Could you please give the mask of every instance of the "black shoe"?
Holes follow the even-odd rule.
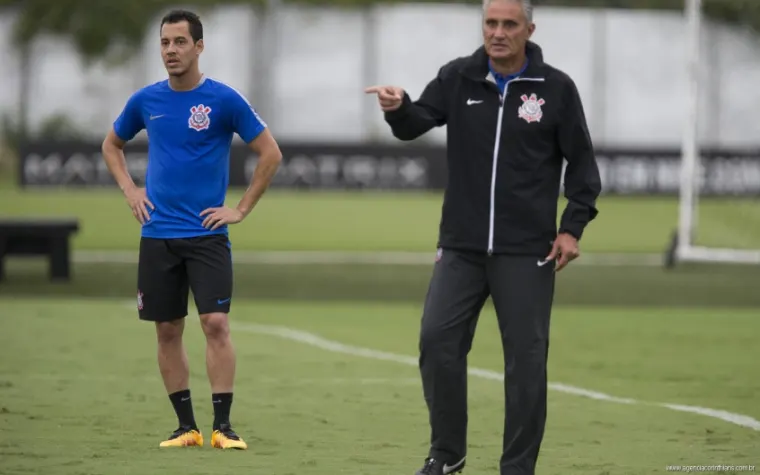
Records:
[[[465,466],[465,458],[462,459],[454,465],[447,465],[443,460],[432,458],[426,458],[425,462],[422,468],[417,471],[414,475],[444,475],[462,472]]]

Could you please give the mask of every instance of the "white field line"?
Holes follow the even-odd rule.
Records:
[[[312,264],[358,264],[389,265],[433,265],[436,252],[395,252],[387,251],[365,252],[321,251],[237,251],[233,250],[233,262],[243,264],[264,264],[287,265]],[[663,256],[658,254],[622,253],[585,253],[571,265],[606,266],[617,266],[621,265],[653,267],[663,265]],[[125,264],[138,262],[138,253],[134,251],[73,251],[73,261],[80,263],[114,263]]]
[[[309,345],[331,352],[383,361],[393,362],[416,367],[418,363],[418,358],[360,347],[352,346],[323,338],[315,334],[286,327],[254,324],[234,324],[234,330],[274,336]],[[650,402],[618,397],[561,383],[549,383],[549,389],[554,391],[581,396],[603,401],[626,404],[641,404],[652,405],[678,411],[693,413],[722,420],[737,425],[755,430],[760,432],[760,421],[748,416],[715,409],[666,403]],[[489,370],[470,367],[469,371],[470,375],[490,380],[503,382],[503,374]]]

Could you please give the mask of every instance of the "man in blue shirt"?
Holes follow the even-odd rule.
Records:
[[[195,13],[176,9],[162,19],[160,29],[161,53],[169,78],[138,90],[131,96],[103,142],[103,156],[111,173],[125,196],[134,216],[142,225],[137,282],[137,305],[140,319],[155,322],[158,342],[158,362],[164,384],[179,421],[179,428],[160,447],[181,447],[203,445],[203,438],[194,418],[190,395],[188,362],[182,341],[184,319],[188,312],[188,294],[191,289],[207,343],[207,370],[211,386],[214,415],[211,443],[216,448],[246,449],[247,445],[232,429],[229,416],[232,401],[236,359],[231,341],[228,321],[233,285],[231,250],[227,225],[241,222],[253,209],[269,185],[281,161],[281,153],[275,139],[249,102],[232,87],[201,75],[198,60],[204,48],[202,23]],[[229,153],[235,133],[260,157],[250,185],[235,209],[224,206],[229,177]],[[127,170],[122,147],[144,128],[148,132],[149,156],[145,188],[136,187]]]

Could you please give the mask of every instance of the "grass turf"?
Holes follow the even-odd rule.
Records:
[[[233,335],[239,360],[232,422],[252,447],[248,452],[220,453],[211,449],[161,450],[156,446],[177,424],[155,366],[155,335],[151,325],[136,321],[134,302],[91,300],[48,300],[0,299],[0,458],[5,475],[133,474],[198,475],[224,470],[259,474],[409,474],[421,464],[428,438],[427,418],[416,367],[336,353],[258,332],[251,324],[269,324],[304,330],[344,343],[415,356],[420,305],[334,303],[237,302],[233,308]],[[647,311],[557,307],[553,317],[549,379],[640,401],[688,404],[746,414],[757,419],[760,383],[752,377],[759,354],[760,323],[754,311],[678,309]],[[656,405],[612,403],[554,391],[549,393],[549,419],[539,467],[540,474],[625,474],[660,473],[670,464],[757,464],[760,432],[705,416],[674,411]],[[500,383],[471,376],[469,385],[470,413],[468,468],[472,473],[497,473],[503,414],[503,391]],[[211,420],[211,406],[204,366],[203,339],[195,319],[190,318],[186,332],[196,416],[207,437]],[[487,306],[479,323],[470,365],[501,372],[502,356],[494,314]]]
[[[671,270],[662,267],[628,266],[591,266],[571,265],[557,275],[555,302],[559,305],[594,305],[639,307],[668,306],[733,307],[760,308],[760,295],[757,291],[757,283],[760,279],[760,269],[756,266],[686,265]],[[289,264],[235,264],[234,298],[301,300],[408,301],[417,303],[423,301],[432,269],[433,252],[428,265]],[[0,296],[58,296],[76,299],[104,296],[134,299],[136,292],[136,264],[121,264],[78,263],[74,266],[72,282],[48,283],[45,261],[38,260],[8,259],[7,280],[0,285]]]
[[[231,228],[231,237],[236,250],[293,250],[428,251],[435,248],[442,198],[438,193],[351,192],[291,192],[270,190],[247,220]],[[75,249],[114,250],[134,249],[139,235],[139,225],[131,215],[121,194],[116,190],[24,190],[6,186],[0,188],[1,216],[45,217],[50,216],[69,216],[80,220],[81,230],[74,240]],[[677,202],[676,198],[620,197],[604,196],[599,201],[600,215],[588,228],[582,242],[583,252],[628,252],[659,253],[664,251],[677,224]],[[751,199],[738,199],[701,200],[697,243],[711,246],[745,248],[760,247],[760,206]],[[240,190],[229,192],[227,202],[232,205],[238,202]],[[559,206],[560,215],[564,205],[563,200]]]
[[[234,251],[257,250],[378,251],[420,251],[434,253],[441,202],[440,194],[354,192],[290,192],[270,190],[254,213],[243,223],[230,227]],[[658,267],[624,266],[592,267],[571,266],[560,276],[557,299],[558,304],[649,305],[760,306],[760,297],[753,285],[760,277],[758,266],[688,265],[671,272]],[[236,297],[371,300],[420,300],[426,288],[430,266],[307,265],[237,264],[236,269]],[[72,243],[76,250],[137,250],[140,226],[132,218],[121,195],[115,190],[21,190],[6,183],[0,187],[1,216],[71,216],[80,220],[81,230]],[[663,253],[678,217],[676,198],[627,197],[602,197],[599,204],[601,215],[589,227],[581,243],[582,252],[639,253]],[[46,283],[44,263],[8,259],[8,280],[0,286],[0,295],[130,296],[134,294],[135,265],[75,263],[73,283],[55,284]],[[719,199],[700,202],[698,243],[743,248],[760,247],[760,207],[751,200]],[[227,202],[234,203],[239,198],[240,190],[231,191]]]

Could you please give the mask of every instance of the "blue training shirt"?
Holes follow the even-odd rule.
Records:
[[[205,216],[199,216],[207,208],[223,206],[229,181],[229,157],[233,134],[237,133],[244,142],[250,143],[267,127],[250,103],[232,87],[210,78],[204,78],[195,89],[187,91],[173,91],[166,80],[146,86],[134,93],[113,125],[116,135],[125,141],[131,140],[141,129],[146,129],[148,137],[148,161],[146,181],[146,193],[156,210],[149,210],[150,218],[142,227],[141,236],[151,238],[184,238],[228,233],[226,224],[213,231],[201,226]]]

